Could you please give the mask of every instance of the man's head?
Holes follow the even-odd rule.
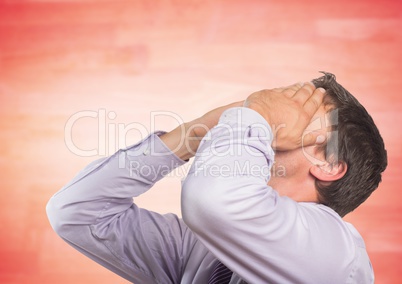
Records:
[[[326,90],[323,107],[317,113],[317,118],[328,132],[326,143],[319,146],[312,146],[287,152],[276,152],[276,166],[284,166],[286,170],[286,176],[276,178],[274,172],[270,183],[280,194],[289,196],[298,201],[317,201],[330,207],[342,216],[352,211],[365,201],[378,186],[381,180],[381,176],[387,165],[387,155],[382,138],[373,120],[362,105],[345,89],[336,82],[335,76],[329,73],[324,73],[324,76],[313,80],[313,84]],[[315,190],[305,193],[304,188],[312,188],[311,184],[315,184]],[[294,190],[293,186],[298,186],[301,190]]]
[[[328,183],[316,179],[316,186],[319,202],[325,204],[333,209],[343,216],[352,211],[365,201],[378,186],[381,181],[381,176],[387,165],[387,153],[385,149],[383,140],[373,120],[364,107],[344,88],[336,82],[335,76],[329,73],[324,73],[324,76],[313,80],[314,86],[326,88],[326,103],[331,106],[332,112],[330,116],[332,132],[336,131],[337,135],[330,135],[329,139],[325,146],[325,158],[330,163],[345,163],[347,166],[347,170],[343,177]]]

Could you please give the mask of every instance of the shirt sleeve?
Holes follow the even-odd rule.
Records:
[[[182,212],[184,221],[210,251],[228,267],[249,283],[355,283],[354,272],[362,267],[357,267],[361,261],[353,238],[344,222],[335,212],[324,206],[312,203],[298,203],[286,197],[279,196],[277,192],[267,185],[271,174],[271,168],[274,162],[274,153],[271,147],[272,130],[262,116],[249,108],[232,108],[223,113],[217,126],[211,130],[203,140],[187,177],[183,182],[182,195]],[[363,283],[372,276],[368,261],[363,260],[366,273]]]
[[[185,163],[165,146],[156,134],[152,134],[141,142],[124,150],[120,150],[112,156],[93,162],[83,170],[70,182],[51,198],[47,205],[47,214],[53,228],[63,239],[75,248],[102,265],[130,281],[137,283],[179,283],[188,259],[188,253],[195,244],[195,238],[181,219],[172,214],[162,215],[139,208],[133,202],[133,198],[150,189],[152,185],[175,168]]]

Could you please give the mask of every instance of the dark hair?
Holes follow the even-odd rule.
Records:
[[[331,182],[323,182],[317,179],[315,183],[318,196],[319,202],[328,206],[334,210],[342,217],[356,208],[367,199],[378,186],[381,181],[381,175],[387,166],[387,154],[382,137],[372,118],[361,104],[347,90],[337,83],[334,74],[323,72],[324,76],[313,80],[314,86],[323,88],[327,91],[323,102],[330,107],[329,115],[332,131],[325,146],[323,146],[326,160],[331,163],[345,162],[347,166],[347,172],[341,179]]]

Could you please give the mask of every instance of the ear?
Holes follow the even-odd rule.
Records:
[[[344,161],[340,161],[334,164],[326,163],[322,165],[315,165],[310,168],[310,174],[314,176],[316,178],[321,181],[333,181],[341,179],[346,173],[347,171],[347,165]]]

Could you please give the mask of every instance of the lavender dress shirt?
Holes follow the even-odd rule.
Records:
[[[206,284],[218,259],[234,272],[230,283],[271,283],[275,284],[294,283],[374,283],[374,275],[362,238],[352,225],[342,220],[338,214],[326,206],[313,203],[298,203],[286,197],[280,197],[276,191],[267,185],[274,156],[271,146],[271,128],[256,111],[245,108],[233,108],[224,112],[217,126],[208,133],[201,143],[191,168],[182,185],[182,210],[183,220],[172,214],[163,215],[140,208],[132,201],[136,197],[150,189],[154,184],[175,168],[185,163],[172,153],[159,138],[160,132],[152,134],[140,142],[109,157],[91,163],[49,200],[46,210],[52,227],[65,241],[90,258],[133,283],[187,283]]]

